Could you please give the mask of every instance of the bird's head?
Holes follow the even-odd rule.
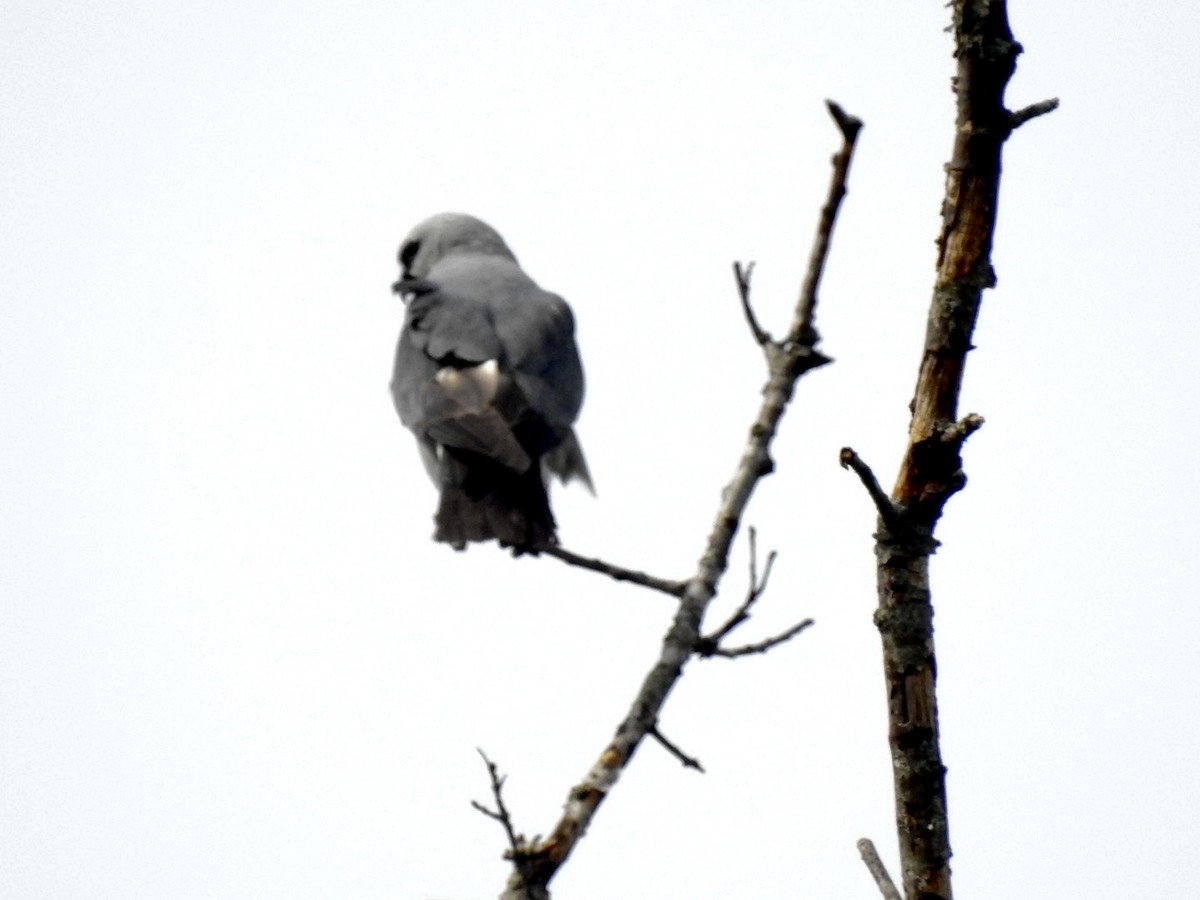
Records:
[[[400,284],[427,277],[437,262],[451,255],[465,253],[498,256],[516,262],[515,256],[495,229],[479,219],[466,214],[447,212],[432,216],[415,226],[401,244],[398,257],[401,268],[401,279],[393,288],[401,293]]]

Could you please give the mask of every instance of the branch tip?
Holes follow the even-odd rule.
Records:
[[[843,447],[839,454],[839,463],[842,468],[854,471],[867,491],[880,516],[888,526],[894,530],[900,526],[900,518],[898,510],[888,495],[884,492],[872,470],[866,462],[862,460],[851,447]]]
[[[523,900],[541,900],[550,896],[532,875],[532,865],[540,838],[536,837],[530,843],[514,829],[510,813],[503,800],[502,791],[507,777],[500,774],[497,766],[481,748],[476,748],[488,771],[492,793],[496,808],[492,809],[477,801],[470,801],[472,807],[487,817],[500,823],[504,829],[509,842],[509,849],[504,855],[513,865],[514,870],[504,897],[519,897]]]
[[[797,301],[795,317],[785,343],[797,344],[813,351],[820,338],[814,324],[818,295],[818,289],[828,255],[834,228],[842,201],[847,192],[847,182],[857,136],[862,124],[860,120],[847,114],[838,104],[827,100],[826,104],[843,137],[843,145],[832,159],[833,169],[825,202],[822,208],[817,232],[814,238],[804,278]],[[824,358],[819,364],[829,360]]]
[[[816,623],[810,618],[806,618],[790,628],[776,635],[757,642],[734,648],[724,648],[717,646],[712,646],[707,653],[702,651],[701,655],[707,658],[718,657],[731,659],[745,656],[765,653],[777,646],[789,641]]]
[[[985,423],[984,417],[975,413],[970,413],[959,420],[945,427],[941,432],[940,436],[943,443],[961,447],[968,437],[980,429]]]
[[[773,342],[771,336],[759,323],[751,305],[750,299],[751,281],[755,263],[752,261],[744,265],[735,261],[733,267],[739,298],[743,313],[756,343],[762,348]]]
[[[686,768],[690,768],[704,774],[705,770],[702,765],[697,759],[686,754],[677,746],[666,738],[658,729],[657,722],[649,727],[647,734],[653,738]]]
[[[750,618],[750,609],[756,603],[766,590],[777,555],[775,550],[769,551],[763,569],[761,579],[758,574],[757,557],[757,530],[751,525],[748,529],[749,553],[749,578],[746,597],[743,602],[717,630],[709,635],[699,637],[696,646],[696,652],[703,657],[728,654],[720,646],[721,641]]]
[[[884,900],[904,900],[888,872],[871,840],[862,837],[856,844],[864,863],[875,882]]]
[[[518,859],[521,852],[521,846],[524,840],[515,832],[510,814],[504,802],[502,794],[506,776],[500,775],[496,764],[490,760],[484,751],[480,748],[476,748],[488,771],[492,793],[496,806],[494,810],[487,807],[477,801],[471,800],[472,807],[486,816],[501,823],[508,837],[514,861]]]
[[[827,99],[825,103],[828,110],[838,127],[844,139],[851,143],[856,140],[858,133],[863,126],[863,121],[849,114],[835,101]]]
[[[1010,114],[1008,123],[1010,131],[1014,131],[1022,125],[1031,120],[1054,111],[1059,107],[1060,102],[1058,98],[1050,98],[1025,107]]]

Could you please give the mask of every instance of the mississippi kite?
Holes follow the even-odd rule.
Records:
[[[545,486],[551,473],[566,482],[577,478],[591,489],[590,473],[572,428],[583,402],[584,376],[574,337],[574,316],[563,299],[540,288],[522,269],[501,236],[485,222],[465,214],[441,213],[417,225],[404,240],[398,253],[402,272],[393,289],[406,300],[407,310],[397,349],[391,391],[401,422],[415,434],[424,465],[441,492],[435,519],[435,539],[462,550],[468,542],[494,540],[518,553],[556,542],[555,524]]]

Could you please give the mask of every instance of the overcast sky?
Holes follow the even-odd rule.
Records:
[[[693,662],[662,717],[662,731],[707,767],[701,776],[645,744],[554,887],[556,899],[875,897],[853,842],[870,835],[897,872],[868,498],[836,457],[849,444],[890,484],[900,458],[932,279],[944,163],[952,145],[951,47],[944,4],[710,3],[70,3],[9,1],[0,17],[0,423],[0,895],[7,900],[463,900],[496,896],[507,874],[502,830],[469,807],[488,793],[480,746],[509,774],[507,799],[522,831],[545,834],[625,712],[673,614],[670,600],[540,559],[514,560],[487,545],[460,554],[430,541],[435,495],[386,392],[402,308],[391,292],[397,244],[412,224],[441,209],[473,212],[500,229],[529,273],[572,303],[590,385],[579,428],[599,494],[560,488],[552,495],[565,547],[673,578],[691,572],[759,399],[764,363],[742,324],[729,263],[757,260],[756,302],[765,325],[785,327],[838,141],[821,103],[830,96],[866,121],[817,316],[831,365],[805,378],[775,447],[776,473],[763,483],[745,519],[780,556],[770,591],[742,636],[751,641],[811,615],[817,626],[767,657]],[[1007,148],[995,258],[1000,286],[985,297],[962,405],[988,419],[965,452],[970,485],[950,502],[933,568],[942,720],[957,893],[965,898],[1191,896],[1200,835],[1200,529],[1196,115],[1196,4],[1024,3],[1010,11],[1025,52],[1008,95],[1012,107],[1059,95],[1062,109],[1019,130]],[[743,536],[713,617],[733,609],[746,586]]]

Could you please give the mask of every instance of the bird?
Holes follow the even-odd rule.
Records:
[[[582,406],[585,385],[572,310],[560,296],[541,289],[522,268],[501,235],[484,221],[464,213],[444,212],[419,222],[405,237],[397,254],[402,274],[392,287],[407,305],[397,347],[390,391],[401,422],[414,434],[424,466],[439,491],[433,539],[463,551],[469,543],[493,540],[519,556],[559,542],[546,488],[551,474],[565,483],[577,480],[594,493],[591,476],[573,427]]]

